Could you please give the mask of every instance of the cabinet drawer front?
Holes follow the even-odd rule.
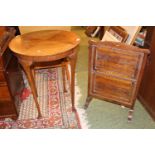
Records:
[[[95,54],[94,65],[94,69],[99,71],[102,72],[109,71],[110,73],[115,75],[115,76],[127,78],[133,78],[135,79],[137,75],[139,64],[139,60],[140,62],[141,55],[136,53],[121,53],[117,51],[115,52],[111,50],[107,49],[104,49],[104,51],[100,49],[97,49]]]
[[[94,74],[93,77],[93,81],[92,79],[93,84],[92,89],[93,93],[99,94],[101,96],[107,99],[125,102],[130,102],[131,97],[132,95],[133,87],[134,87],[132,82],[130,81],[123,80],[114,78],[109,76],[101,75]]]
[[[7,86],[5,86],[1,85],[0,88],[0,100],[10,100],[11,98],[9,91]]]

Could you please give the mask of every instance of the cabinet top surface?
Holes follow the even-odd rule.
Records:
[[[118,42],[104,41],[105,42],[101,41],[97,42],[93,40],[90,40],[89,43],[90,46],[94,46],[98,48],[99,49],[103,49],[101,50],[108,49],[112,49],[114,51],[119,51],[124,53],[124,52],[128,54],[131,52],[132,52],[136,53],[134,52],[143,53],[149,54],[151,52],[147,49],[143,49],[132,45],[130,45],[123,43]]]
[[[22,55],[31,56],[49,56],[63,53],[74,48],[75,47],[80,43],[80,39],[74,32],[58,30],[46,30],[42,31],[38,31],[25,34],[16,36],[10,43],[9,46],[11,50],[15,53]]]

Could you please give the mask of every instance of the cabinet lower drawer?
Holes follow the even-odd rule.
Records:
[[[100,95],[100,97],[106,98],[112,100],[118,101],[127,102],[129,103],[132,95],[133,89],[133,83],[130,81],[123,80],[121,79],[117,79],[109,76],[94,74],[92,80],[93,85],[92,86],[92,93],[95,94],[93,93]]]
[[[0,83],[3,82],[5,82],[6,81],[4,76],[4,72],[0,70]]]
[[[0,100],[10,100],[11,98],[8,87],[6,86],[8,85],[0,85]]]
[[[17,112],[14,104],[12,101],[4,101],[6,100],[2,101],[0,99],[0,119],[6,118],[10,118],[10,117],[14,119],[16,119],[18,115],[17,116]]]

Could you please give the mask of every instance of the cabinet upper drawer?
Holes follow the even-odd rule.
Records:
[[[104,49],[104,51],[101,49],[97,49],[94,54],[94,60],[93,67],[94,69],[99,71],[100,72],[104,72],[108,71],[115,76],[126,78],[130,78],[135,79],[137,75],[139,66],[141,64],[140,62],[143,57],[143,53],[139,53],[135,52],[124,53],[119,51],[112,51],[108,49],[109,50]]]

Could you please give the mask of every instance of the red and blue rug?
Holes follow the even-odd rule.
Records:
[[[37,115],[38,115],[31,92],[29,86],[26,81],[27,92],[30,92],[17,108],[19,113],[18,119],[15,121],[9,118],[4,119],[0,121],[0,128],[3,129],[41,129],[45,128],[62,129],[80,129],[81,127],[79,117],[77,112],[72,112],[71,99],[70,95],[69,86],[66,80],[67,88],[68,92],[63,93],[63,85],[62,80],[61,69],[45,69],[36,72],[36,82],[38,93],[38,98],[41,109],[41,112],[43,116],[41,119],[37,119]]]

